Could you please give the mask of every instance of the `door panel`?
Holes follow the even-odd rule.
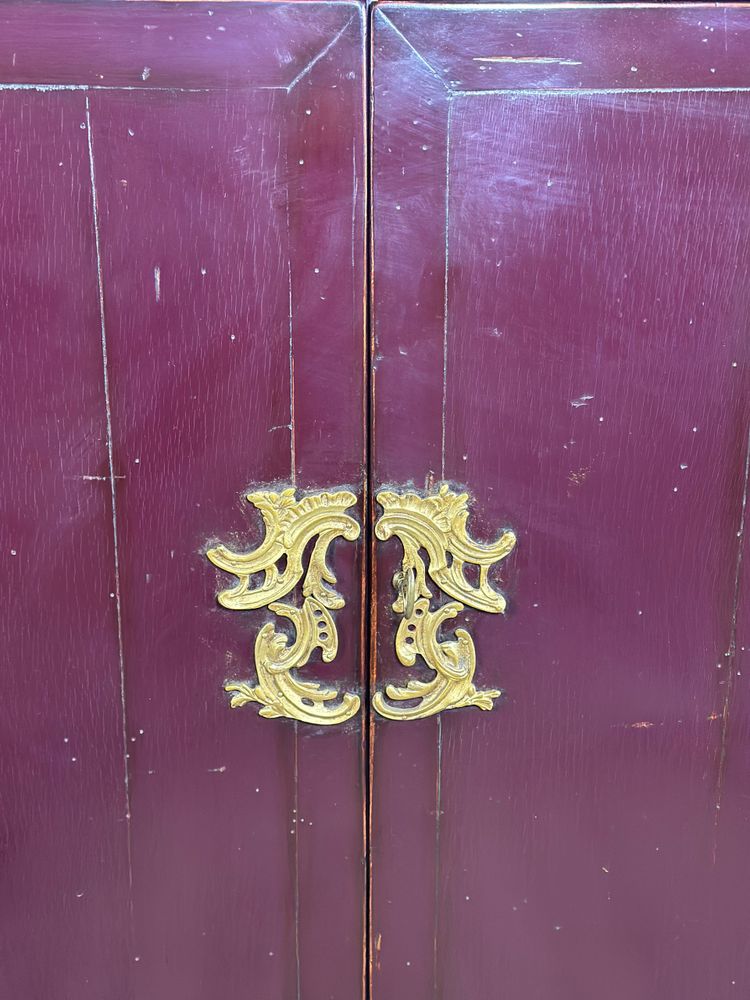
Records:
[[[85,98],[79,93],[4,92],[0,93],[0,119],[4,138],[0,150],[4,188],[0,206],[4,318],[2,416],[3,490],[1,532],[4,588],[0,626],[3,642],[3,695],[0,713],[0,846],[1,858],[0,995],[7,997],[100,996],[128,974],[126,785],[124,768],[111,511],[96,265],[85,118]],[[51,961],[39,961],[40,943],[46,942]]]
[[[467,610],[456,619],[476,643],[478,687],[505,689],[492,711],[463,708],[409,723],[375,718],[373,758],[372,915],[374,997],[509,998],[730,997],[750,981],[747,947],[748,724],[741,664],[746,607],[740,566],[748,442],[747,338],[750,183],[750,18],[739,8],[509,10],[384,4],[375,13],[373,159],[374,264],[373,493],[384,485],[434,493],[441,481],[466,488],[473,498],[469,532],[487,543],[509,526],[518,536],[517,549],[494,582],[509,598],[504,618]],[[377,548],[375,687],[406,682],[411,673],[394,656],[393,577],[401,551],[392,539]]]
[[[204,552],[217,539],[247,551],[264,537],[261,516],[243,499],[249,488],[290,486],[304,492],[347,486],[357,494],[356,520],[362,523],[364,425],[364,221],[363,26],[356,4],[112,4],[36,7],[34,29],[25,7],[4,8],[3,61],[10,84],[54,83],[75,91],[5,90],[4,132],[26,151],[14,160],[33,172],[19,187],[33,232],[35,213],[46,222],[29,251],[17,227],[18,203],[2,199],[11,239],[33,258],[8,257],[24,335],[16,349],[20,394],[12,415],[11,440],[27,422],[45,458],[44,484],[33,467],[24,476],[37,523],[49,525],[39,547],[51,551],[61,529],[47,506],[57,495],[72,524],[68,556],[53,556],[63,575],[43,605],[35,588],[18,600],[19,637],[12,659],[20,688],[10,708],[17,713],[31,660],[40,656],[33,625],[42,611],[60,628],[49,637],[56,661],[45,674],[64,674],[63,697],[49,703],[62,717],[39,741],[37,766],[29,769],[27,742],[41,720],[29,713],[8,723],[16,760],[4,822],[17,840],[21,827],[35,831],[24,851],[43,848],[30,878],[67,914],[52,986],[20,947],[2,965],[13,996],[66,996],[181,997],[355,997],[362,992],[364,918],[362,717],[330,729],[259,717],[257,705],[231,711],[224,681],[253,675],[253,640],[269,613],[224,611],[215,595],[233,580],[209,564]],[[335,661],[305,672],[352,692],[362,688],[362,544],[332,544],[328,558],[347,605],[336,614],[340,645]],[[3,924],[10,927],[19,905],[29,908],[28,945],[38,951],[46,905],[19,889],[3,896]],[[53,305],[60,315],[39,344],[32,338]],[[28,544],[8,539],[20,559],[36,536],[26,508]],[[55,401],[30,408],[29,386]],[[61,843],[68,859],[57,873],[51,862]],[[67,847],[83,825],[86,841]],[[26,854],[7,859],[16,873]]]

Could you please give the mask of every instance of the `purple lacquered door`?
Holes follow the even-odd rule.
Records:
[[[436,674],[413,654],[420,627],[408,623],[409,581],[401,574],[408,518],[398,524],[376,503],[385,540],[377,542],[374,688],[390,719],[374,710],[372,797],[372,979],[374,1000],[582,1000],[725,1000],[750,994],[750,727],[747,690],[748,594],[742,560],[748,454],[748,319],[750,308],[750,9],[737,6],[448,7],[385,3],[374,11],[373,222],[373,494],[411,495],[412,514],[444,484],[472,498],[467,530],[485,549],[506,530],[518,536],[514,552],[488,572],[489,585],[508,599],[504,615],[466,607],[438,633],[441,672],[458,676],[467,633],[477,655],[474,683],[486,699],[417,719],[397,716],[399,707],[419,708]],[[449,585],[450,559],[441,568],[425,547],[411,557]],[[426,577],[434,611],[450,596]],[[477,591],[483,579],[467,569],[466,581]],[[410,678],[412,700],[397,701]]]
[[[223,610],[215,595],[233,581],[207,561],[206,548],[220,540],[251,551],[264,535],[260,514],[243,499],[249,490],[352,491],[354,532],[363,524],[364,38],[362,10],[354,3],[122,3],[6,3],[0,11],[0,220],[4,317],[2,619],[4,685],[0,723],[0,995],[3,999],[274,1000],[350,1000],[362,993],[365,898],[362,714],[328,727],[260,716],[256,704],[232,710],[224,681],[253,674],[253,641],[272,613]],[[327,556],[346,606],[336,611],[338,654],[331,664],[311,659],[311,674],[340,691],[362,694],[363,548],[360,539],[333,539]]]

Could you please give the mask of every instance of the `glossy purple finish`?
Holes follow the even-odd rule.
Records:
[[[41,83],[144,90],[158,88],[221,89],[236,87],[288,89],[312,67],[358,7],[345,1],[309,0],[310,10],[290,13],[301,5],[297,2],[220,2],[216,5],[192,2],[124,0],[10,0],[0,7],[0,65],[5,80],[23,84]],[[290,17],[304,24],[304,28],[290,27]]]
[[[372,148],[373,275],[372,346],[372,490],[385,483],[426,488],[441,478],[441,447],[443,262],[431,252],[443,241],[447,104],[444,88],[393,31],[382,31],[381,14],[374,12],[374,110]],[[418,999],[432,997],[435,883],[436,773],[438,719],[405,724],[376,724],[372,733],[371,864],[371,964],[374,971],[375,994],[385,998],[402,994]],[[394,624],[392,578],[399,555],[399,542],[377,543],[373,582],[374,675],[379,687],[403,675],[393,652]]]
[[[100,84],[84,92],[8,91],[2,94],[7,176],[18,178],[2,198],[7,292],[18,337],[11,344],[14,389],[3,425],[25,458],[4,494],[16,510],[3,546],[15,582],[6,630],[13,642],[2,764],[6,850],[4,858],[2,996],[204,1000],[208,997],[350,999],[362,993],[364,914],[362,723],[323,732],[229,707],[223,680],[252,675],[252,642],[266,615],[221,611],[214,596],[228,581],[203,556],[207,542],[219,538],[250,547],[261,537],[261,520],[241,498],[248,486],[277,482],[311,490],[345,484],[363,490],[364,256],[363,23],[357,4],[5,4],[0,52],[4,83]],[[352,690],[362,685],[362,543],[333,546],[331,561],[348,604],[339,615],[340,653],[320,674]],[[117,538],[114,558],[101,336],[106,343]],[[118,572],[122,643],[119,651],[115,598]],[[104,309],[100,323],[95,228]]]
[[[506,697],[491,714],[465,709],[417,723],[376,722],[373,783],[373,998],[516,1000],[647,997],[727,1000],[750,989],[748,861],[748,702],[740,658],[747,642],[747,586],[740,560],[743,500],[747,485],[750,148],[750,89],[750,11],[737,8],[474,10],[385,4],[375,12],[374,225],[374,484],[442,479],[466,485],[475,498],[470,528],[485,540],[509,524],[519,533],[519,547],[501,576],[510,606],[505,619],[470,611],[462,617],[477,641],[479,686],[505,688]],[[399,548],[378,552],[377,685],[404,671],[394,663],[390,581]],[[513,53],[512,44],[537,57],[580,58],[583,68],[476,61]],[[661,61],[648,55],[656,36]]]
[[[127,830],[113,552],[95,249],[83,94],[51,94],[0,92],[0,169],[5,182],[0,205],[0,254],[5,322],[0,422],[3,462],[2,516],[0,528],[3,593],[0,615],[3,654],[0,711],[0,997],[102,997],[128,976]]]

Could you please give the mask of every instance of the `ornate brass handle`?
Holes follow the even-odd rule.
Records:
[[[373,695],[373,706],[378,713],[390,719],[411,720],[433,715],[448,709],[473,706],[489,711],[502,692],[496,689],[478,690],[473,682],[477,659],[473,641],[466,629],[456,628],[455,639],[438,639],[440,625],[461,613],[466,605],[492,613],[503,613],[507,605],[504,596],[491,585],[488,578],[489,567],[509,555],[516,543],[516,534],[506,529],[494,544],[487,545],[472,541],[466,530],[468,494],[456,494],[443,485],[436,495],[424,497],[412,492],[381,491],[376,498],[384,512],[375,525],[375,536],[382,541],[397,535],[403,547],[402,567],[393,580],[398,595],[392,609],[403,616],[397,630],[395,642],[397,658],[406,667],[412,667],[420,656],[436,676],[428,681],[411,680],[404,686],[390,684]],[[430,611],[433,594],[427,583],[427,575],[442,591],[455,600]],[[474,585],[467,580],[464,569],[467,563],[478,567],[478,584]],[[427,565],[420,554],[422,550],[427,553]],[[413,582],[413,593],[409,596],[410,578]]]
[[[236,584],[217,593],[218,604],[233,610],[267,609],[292,623],[296,635],[292,642],[269,621],[260,628],[255,643],[254,656],[257,681],[229,680],[224,684],[233,708],[259,702],[261,717],[285,717],[318,725],[336,725],[351,719],[361,707],[359,695],[301,679],[297,672],[319,648],[324,662],[333,662],[338,650],[338,636],[332,612],[345,606],[344,598],[332,588],[337,581],[326,561],[329,545],[338,536],[350,541],[359,537],[360,527],[347,512],[357,501],[349,490],[322,492],[296,499],[294,488],[278,492],[256,491],[246,497],[262,514],[266,537],[252,552],[238,553],[220,544],[205,552],[211,563],[236,578]],[[464,628],[455,628],[455,638],[439,638],[440,627],[469,607],[500,614],[506,607],[505,597],[489,583],[489,568],[512,552],[517,538],[508,529],[491,545],[474,542],[466,531],[468,494],[456,494],[444,485],[437,494],[424,497],[412,492],[381,491],[376,498],[383,510],[374,531],[380,541],[397,535],[403,547],[402,565],[392,580],[397,596],[392,609],[402,616],[394,639],[399,663],[411,668],[420,656],[435,675],[430,681],[410,680],[404,685],[390,684],[373,695],[374,710],[392,720],[420,719],[448,709],[475,706],[488,711],[502,692],[496,689],[478,690],[473,682],[477,662],[473,640]],[[432,593],[426,577],[453,600],[431,610]],[[279,602],[301,583],[303,600],[301,607]],[[478,583],[472,584],[464,574],[467,563],[478,568]],[[306,570],[303,563],[307,545],[315,539]]]
[[[226,681],[225,690],[232,695],[230,705],[234,709],[255,701],[261,705],[260,715],[267,718],[285,717],[318,725],[336,725],[355,716],[361,703],[358,695],[300,679],[296,671],[307,663],[314,650],[319,647],[324,662],[332,662],[338,652],[338,637],[332,611],[344,607],[345,599],[332,588],[337,580],[326,562],[328,547],[337,536],[352,541],[359,537],[360,527],[346,511],[357,503],[354,493],[346,490],[323,492],[296,499],[294,488],[280,492],[260,491],[249,494],[246,499],[260,511],[267,531],[259,548],[247,553],[236,553],[221,544],[208,550],[205,555],[215,566],[237,577],[237,584],[218,593],[217,600],[224,608],[243,610],[267,607],[276,615],[290,620],[297,636],[290,646],[287,634],[276,631],[273,622],[264,624],[255,641],[255,666],[258,684],[248,681]],[[302,607],[278,602],[295,588],[302,579]],[[304,549],[315,538],[306,572],[303,566]],[[253,578],[262,573],[262,580],[256,585]]]

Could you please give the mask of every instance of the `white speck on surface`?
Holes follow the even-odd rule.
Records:
[[[695,425],[692,429],[693,433],[696,433],[698,431],[698,427],[696,426]]]
[[[732,367],[734,368],[738,367],[738,363],[737,361],[733,361],[732,363]]]
[[[137,456],[134,460],[134,464],[140,464],[140,458],[138,457]]]
[[[160,302],[161,291],[160,286],[161,276],[160,267],[156,266],[154,269],[154,278],[155,296],[156,302]]]
[[[74,762],[78,761],[77,760],[77,758],[75,757],[71,757],[71,761]]]
[[[212,768],[208,769],[208,773],[222,773],[226,772],[227,768],[225,765],[216,768]]]
[[[128,128],[128,135],[132,138],[135,134],[134,130],[130,128]]]
[[[16,556],[17,554],[17,550],[13,549],[11,549],[10,552],[11,556]]]
[[[309,108],[305,110],[305,114],[309,117],[312,113],[311,108],[310,110]]]
[[[598,420],[600,423],[604,421],[604,417],[602,416],[601,415],[598,419]]]
[[[142,72],[141,76],[144,83],[150,77],[151,71],[151,67],[145,66]]]
[[[674,486],[676,487],[673,487],[673,491],[674,493],[678,492],[678,487]]]
[[[63,740],[64,743],[68,743],[69,742],[69,738],[68,737],[64,737]]]
[[[299,162],[299,165],[304,165],[304,159],[301,159],[297,162]]]
[[[630,71],[636,73],[638,70],[639,69],[635,66],[631,66],[630,69]]]

